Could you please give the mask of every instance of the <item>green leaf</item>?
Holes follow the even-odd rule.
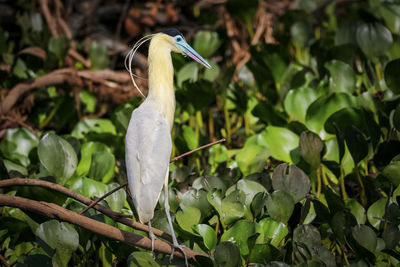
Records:
[[[385,55],[391,46],[393,42],[392,34],[386,27],[381,24],[377,23],[365,23],[358,26],[356,36],[358,45],[361,49],[365,55],[372,59],[381,56]]]
[[[263,215],[264,211],[264,209],[266,206],[266,202],[268,198],[268,196],[267,194],[263,192],[260,192],[256,194],[253,199],[250,206],[253,216],[253,217],[258,218],[259,218]]]
[[[337,134],[337,130],[339,130],[340,134],[344,134],[346,129],[347,128],[353,125],[360,129],[363,129],[364,125],[364,119],[362,115],[362,111],[351,107],[347,107],[340,110],[332,114],[326,121],[324,127],[326,131],[327,132],[331,134]]]
[[[341,243],[341,244],[345,244],[347,239],[347,235],[350,230],[353,226],[357,225],[357,222],[353,215],[345,210],[343,210],[336,213],[335,214],[330,221],[329,224],[334,234],[335,239]]]
[[[366,215],[364,207],[356,200],[354,199],[346,199],[345,201],[346,209],[347,207],[350,211],[352,215],[353,214],[356,219],[358,224],[364,224],[366,220]]]
[[[232,192],[226,197],[221,201],[221,214],[220,212],[221,220],[224,225],[228,225],[244,217],[246,212],[246,204],[245,206],[246,197],[243,191],[237,190]]]
[[[38,241],[41,246],[49,255],[53,257],[53,265],[55,262],[61,266],[67,266],[73,252],[78,248],[79,242],[79,237],[78,233],[72,225],[67,223],[61,222],[56,221],[58,220],[51,220],[44,223],[40,224],[36,231],[35,235],[39,238]]]
[[[88,174],[89,178],[95,179],[96,180],[101,181],[106,184],[111,181],[114,177],[115,171],[115,158],[113,154],[107,151],[103,151],[101,152],[97,152],[93,153],[92,158],[90,169]]]
[[[345,130],[345,138],[347,146],[354,161],[356,165],[357,164],[368,155],[368,144],[365,138],[362,133],[359,129],[352,125]]]
[[[291,131],[283,127],[267,126],[265,130],[261,134],[261,138],[259,139],[259,143],[264,146],[267,147],[271,154],[271,156],[278,160],[289,162],[292,162],[290,155],[291,151],[295,149],[298,145],[299,141],[299,137]]]
[[[392,119],[394,128],[396,128],[396,130],[400,132],[400,105],[398,105],[393,114],[393,115]]]
[[[241,266],[241,262],[240,251],[237,245],[231,242],[221,242],[216,248],[214,255],[215,261],[217,267],[237,267]]]
[[[295,204],[306,196],[310,189],[310,181],[307,175],[299,168],[294,165],[288,165],[287,163],[283,163],[276,167],[272,176],[272,183],[274,190],[279,190],[285,192],[291,196],[290,200],[294,201]]]
[[[213,228],[208,225],[204,224],[199,224],[195,226],[194,227],[194,231],[200,235],[202,237],[205,247],[210,251],[214,250],[217,244],[217,236]]]
[[[207,193],[207,199],[208,201],[220,215],[221,217],[222,215],[222,199],[224,194],[222,191],[222,190],[213,189]]]
[[[195,37],[193,46],[194,48],[202,57],[207,58],[214,54],[221,44],[219,37],[217,32],[201,30],[197,32]]]
[[[307,111],[306,118],[306,125],[308,129],[314,132],[319,135],[323,129],[325,122],[332,114],[341,109],[347,107],[356,107],[357,105],[355,97],[349,94],[340,92],[338,93],[333,93],[326,96],[322,96],[312,103],[309,107]]]
[[[379,7],[382,16],[391,32],[396,34],[400,34],[400,7],[399,3],[387,1],[384,1]]]
[[[269,197],[266,204],[269,215],[275,220],[283,223],[287,223],[289,219],[293,212],[295,203],[292,197],[287,193],[283,191],[277,190],[272,193]]]
[[[105,199],[109,205],[112,210],[117,212],[121,212],[123,206],[124,206],[126,198],[126,193],[124,189],[122,188],[117,191],[113,193]],[[120,185],[116,183],[112,183],[106,186],[106,193],[110,192],[110,191],[119,186]]]
[[[285,110],[291,118],[291,119],[300,121],[300,122],[304,123],[306,119],[306,113],[308,108],[317,98],[317,94],[315,90],[307,87],[302,87],[290,90],[286,95],[284,102],[284,106]]]
[[[91,69],[98,70],[107,68],[110,62],[107,55],[107,48],[103,43],[99,43],[95,41],[93,41],[90,45],[90,49],[89,53],[91,65]]]
[[[77,167],[76,171],[77,175],[82,176],[80,175],[85,175],[89,172],[92,161],[92,156],[97,152],[103,152],[105,151],[110,152],[110,150],[105,144],[98,142],[85,142],[81,147],[81,159]]]
[[[28,79],[27,70],[28,70],[26,65],[24,61],[19,58],[18,58],[16,63],[13,69],[13,74],[19,78],[22,79]]]
[[[386,178],[393,184],[396,186],[400,185],[400,161],[393,161],[393,162],[386,166],[382,172],[382,175]]]
[[[107,134],[115,135],[116,131],[115,127],[111,121],[107,119],[85,119],[87,120],[80,121],[74,128],[71,134],[72,136],[78,138],[78,139],[82,139],[86,136],[85,135],[91,132],[102,134],[102,133]]]
[[[79,95],[80,95],[80,99],[85,106],[86,106],[86,110],[90,113],[94,113],[95,112],[96,104],[96,98],[93,94],[88,91],[81,91]]]
[[[129,255],[129,256],[127,260],[127,265],[130,267],[141,267],[145,266],[152,267],[160,267],[160,265],[155,261],[151,252],[146,252],[136,251]]]
[[[195,207],[185,206],[183,209],[178,211],[175,216],[176,220],[181,228],[186,231],[190,233],[194,233],[192,227],[196,225],[200,222],[201,216],[201,211]]]
[[[75,152],[72,146],[66,141],[60,137],[51,133],[47,133],[40,141],[38,147],[38,154],[40,162],[51,175],[55,176],[58,183],[64,185],[67,180],[73,175],[77,166],[77,157]]]
[[[266,193],[268,191],[259,183],[251,180],[245,179],[240,179],[236,184],[232,186],[226,191],[226,195],[228,195],[233,192],[233,191],[238,190],[242,191],[245,195],[245,205],[249,208],[252,201],[255,195],[260,192]]]
[[[70,189],[90,198],[96,197],[100,197],[104,195],[106,190],[106,185],[102,183],[95,180],[83,177],[84,178],[76,178],[70,179],[73,181],[69,181],[70,185]]]
[[[309,251],[311,251],[316,247],[322,246],[321,245],[321,236],[317,228],[311,225],[300,225],[294,229],[293,236],[293,241],[296,243],[303,243],[307,247]]]
[[[299,142],[300,153],[303,158],[312,168],[317,169],[319,166],[321,162],[322,153],[324,148],[324,144],[319,136],[314,133],[310,131],[306,131],[301,133],[300,137]]]
[[[398,70],[400,69],[400,59],[396,59],[391,61],[385,66],[384,72],[384,76],[386,84],[395,94],[400,94],[400,78],[398,74]]]
[[[192,189],[185,191],[187,192],[182,193],[178,191],[178,199],[180,199],[180,206],[183,211],[187,207],[194,207],[201,211],[202,217],[203,218],[210,216],[212,211],[212,207],[207,200],[207,193],[205,190],[201,189],[202,190],[197,190],[193,188],[190,188]]]
[[[243,148],[239,150],[239,151],[236,155],[235,159],[238,164],[241,171],[244,175],[247,175],[255,172],[259,172],[263,169],[270,154],[266,148],[258,144],[257,141],[259,138],[259,136],[253,136],[248,138],[245,143]]]
[[[385,247],[388,249],[393,249],[399,244],[400,240],[400,230],[398,225],[392,224],[388,224],[386,228],[384,230],[382,234],[382,237],[385,242]]]
[[[182,127],[184,140],[185,140],[187,145],[190,150],[196,149],[199,145],[199,141],[197,136],[195,132],[188,126],[187,125],[183,125]]]
[[[330,92],[342,92],[353,93],[355,89],[355,75],[352,68],[346,63],[339,60],[331,60],[333,61],[326,62],[324,66],[327,68],[330,73]]]
[[[218,65],[212,61],[208,61],[208,63],[212,66],[209,68],[205,69],[203,79],[207,80],[208,81],[213,82],[218,77],[220,73],[220,69]]]
[[[198,79],[198,63],[196,62],[191,62],[186,64],[178,71],[177,76],[177,84],[180,88],[181,87],[184,81],[196,82]]]
[[[280,254],[279,250],[277,249],[273,246],[269,244],[255,244],[251,251],[249,261],[253,263],[258,263],[262,264],[266,262],[270,262],[266,265],[262,265],[263,266],[267,266],[269,267],[274,266],[278,267],[282,266],[286,267],[286,263],[285,265],[279,265],[272,261],[279,258]],[[253,264],[253,266],[261,266],[257,264]]]
[[[225,184],[221,178],[214,176],[207,175],[200,177],[193,181],[192,186],[194,188],[198,190],[203,189],[207,190],[205,191],[210,191],[213,189],[218,189],[222,191],[222,193],[225,193],[226,189],[226,185]]]
[[[257,233],[260,233],[260,235],[257,239],[256,243],[259,244],[261,243],[264,244],[268,243],[278,248],[279,245],[283,239],[287,236],[288,232],[288,226],[285,224],[281,222],[276,221],[271,218],[267,217],[258,222],[257,227]]]
[[[367,226],[362,224],[363,225],[357,225],[352,228],[352,234],[354,239],[362,246],[367,249],[371,252],[374,253],[377,245],[377,238],[376,234],[373,229]]]
[[[56,56],[59,61],[63,60],[64,58],[67,54],[69,49],[69,41],[65,35],[60,35],[62,36],[55,37],[51,37],[48,44],[48,50]]]
[[[19,128],[17,129],[8,129],[5,134],[2,138],[0,145],[0,150],[5,158],[13,161],[20,164],[26,168],[30,163],[29,154],[33,148],[37,146],[39,142],[38,138],[32,133],[25,128]]]
[[[369,207],[367,212],[367,216],[369,223],[377,229],[381,229],[380,225],[384,218],[385,212],[385,208],[387,200],[387,198],[386,197],[382,197],[382,198],[375,202]]]
[[[301,48],[306,46],[308,37],[308,26],[306,22],[304,21],[298,21],[294,23],[293,23],[290,29],[291,34],[292,38],[292,42],[293,42],[295,46],[297,46]]]
[[[221,242],[228,241],[233,241],[239,247],[241,256],[242,255],[247,255],[249,254],[248,239],[256,234],[256,226],[254,222],[252,222],[245,220],[241,220],[237,222],[225,232],[224,233],[221,238]]]

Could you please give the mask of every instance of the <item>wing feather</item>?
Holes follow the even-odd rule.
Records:
[[[169,162],[172,146],[169,126],[166,119],[161,112],[143,103],[140,107],[133,112],[126,135],[126,161],[128,180],[129,186],[135,206],[139,216],[140,221],[144,223],[152,219],[155,207],[159,198],[166,177],[168,173]]]

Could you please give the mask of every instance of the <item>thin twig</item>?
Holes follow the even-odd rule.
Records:
[[[2,263],[3,264],[5,265],[3,266],[9,267],[10,267],[10,266],[3,255],[0,254],[0,260]]]
[[[83,214],[91,208],[98,204],[101,201],[110,195],[122,188],[128,185],[128,183],[125,183],[115,188],[109,192],[105,194],[101,197],[94,201],[92,203],[79,213],[81,215]],[[183,157],[200,150],[211,146],[225,141],[225,139],[221,139],[221,140],[216,141],[200,147],[185,153],[178,156],[170,160],[170,162],[173,162]]]
[[[178,156],[173,158],[170,162],[176,161],[177,160],[188,155],[203,149],[214,145],[220,143],[224,142],[227,140],[224,138],[219,140],[218,140],[214,142],[208,144],[195,149],[187,152]]]
[[[94,201],[78,214],[82,215],[83,214],[91,208],[98,204],[101,201],[110,195],[122,188],[128,185],[128,183],[125,183],[115,188],[109,192],[105,194],[101,197]]]

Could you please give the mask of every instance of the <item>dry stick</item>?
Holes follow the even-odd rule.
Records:
[[[101,197],[94,201],[78,214],[82,215],[83,214],[91,208],[98,204],[101,201],[105,198],[122,188],[128,185],[128,183],[125,183],[115,188],[109,192],[105,194]]]
[[[185,153],[173,158],[170,162],[176,161],[177,160],[188,155],[203,149],[214,145],[220,143],[224,142],[227,140],[224,138],[219,140],[218,140],[214,142],[208,144],[197,148],[188,152]]]
[[[112,190],[96,200],[97,201],[93,201],[93,202],[78,214],[82,214],[81,215],[91,208],[96,205],[105,198],[122,188],[128,185],[128,183],[125,183]],[[185,153],[178,156],[170,160],[170,162],[173,162],[183,157],[193,153],[200,150],[211,146],[225,141],[227,140],[224,138],[219,140],[200,147]]]
[[[23,210],[37,213],[46,216],[46,217],[63,221],[74,224],[92,232],[124,243],[133,246],[137,246],[149,250],[152,246],[152,241],[146,237],[121,230],[117,228],[85,216],[80,215],[74,212],[61,207],[53,203],[40,202],[20,197],[5,195],[0,193],[0,206],[6,206],[18,208]],[[172,247],[166,242],[158,240],[155,240],[154,245],[154,250],[166,254],[172,254]],[[199,253],[189,249],[184,248],[187,258],[194,258],[195,255],[209,256],[203,253]],[[183,258],[184,256],[179,250],[175,250],[174,255]]]
[[[5,265],[3,266],[9,267],[10,267],[10,266],[4,256],[0,254],[0,260],[2,263],[3,264]]]

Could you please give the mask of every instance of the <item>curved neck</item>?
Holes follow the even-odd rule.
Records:
[[[157,35],[152,38],[150,45],[148,54],[149,74],[149,92],[146,100],[154,103],[156,108],[158,108],[165,116],[171,128],[172,127],[175,109],[175,98],[173,84],[173,66],[171,56],[171,50],[170,45],[166,39],[161,35]]]

